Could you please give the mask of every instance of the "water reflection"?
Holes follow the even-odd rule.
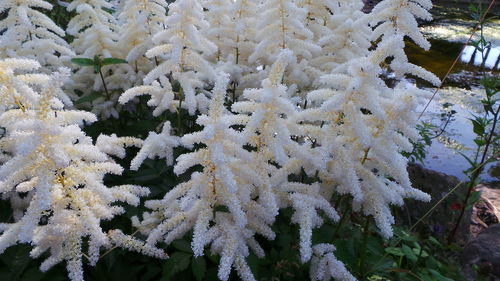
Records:
[[[445,132],[438,138],[434,140],[424,164],[428,168],[440,171],[463,179],[467,177],[462,172],[470,166],[461,153],[473,158],[476,154],[473,129],[469,118],[481,112],[482,108],[479,100],[484,97],[484,90],[480,89],[479,82],[485,71],[489,75],[500,75],[499,69],[485,70],[473,65],[474,59],[470,64],[460,63],[456,66],[422,119],[439,127],[443,126],[449,113],[453,112],[452,118],[446,128]],[[436,20],[423,26],[422,30],[431,42],[432,46],[431,51],[425,52],[409,42],[406,51],[411,62],[421,65],[441,77],[442,79],[467,40],[475,24],[470,18],[467,8],[455,9],[448,6],[444,8],[437,5],[432,11]],[[483,33],[486,39],[494,47],[500,46],[500,20],[497,19],[486,24]],[[500,158],[497,161],[489,164],[486,168],[481,178],[483,181],[496,182],[496,186],[500,188]],[[417,84],[423,87],[428,87],[428,85],[416,79]],[[478,40],[477,34],[473,39]]]

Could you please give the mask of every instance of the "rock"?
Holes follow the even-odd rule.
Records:
[[[486,185],[479,185],[474,189],[482,193],[478,201],[474,204],[471,216],[471,220],[470,231],[472,237],[474,238],[482,231],[489,227],[489,226],[500,222],[500,189],[495,189],[490,187]]]
[[[500,280],[500,224],[496,224],[492,225],[483,231],[473,240],[466,245],[460,259],[463,266],[464,276],[469,280],[477,280],[476,274],[473,269],[473,265],[478,266],[480,271],[489,278],[484,280]]]
[[[413,186],[431,195],[432,201],[427,203],[413,200],[407,200],[404,206],[396,212],[396,216],[398,223],[410,226],[420,219],[429,210],[451,190],[461,183],[456,177],[439,172],[423,168],[420,164],[410,164],[407,169]],[[430,234],[444,240],[453,228],[460,211],[462,200],[458,194],[465,192],[465,185],[460,187],[437,206],[431,214],[417,226],[417,231],[423,234]],[[458,231],[457,236],[459,243],[463,245],[468,241],[469,235],[469,220],[463,219]],[[464,218],[470,217],[471,210],[464,214]]]

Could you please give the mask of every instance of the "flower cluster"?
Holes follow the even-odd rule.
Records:
[[[441,81],[430,72],[409,62],[404,50],[406,37],[428,50],[429,44],[418,30],[416,18],[429,19],[430,0],[383,0],[368,14],[362,12],[362,0],[176,0],[169,4],[164,0],[124,0],[114,4],[107,0],[73,0],[66,9],[75,13],[65,32],[35,8],[51,9],[44,0],[4,0],[0,6],[0,12],[7,11],[7,17],[0,22],[0,127],[5,128],[5,136],[0,139],[0,194],[12,204],[15,221],[0,224],[0,252],[17,243],[32,243],[34,258],[49,250],[51,254],[41,267],[43,271],[65,260],[71,281],[83,280],[82,266],[83,248],[92,265],[99,259],[99,248],[115,245],[158,258],[168,257],[158,248],[192,232],[191,246],[195,256],[203,255],[206,247],[221,257],[218,272],[220,280],[228,280],[233,267],[242,280],[255,280],[246,259],[251,252],[261,258],[266,254],[256,238],[276,239],[272,227],[281,209],[293,209],[291,222],[298,225],[301,263],[311,262],[311,280],[356,280],[334,255],[334,244],[313,245],[312,232],[326,221],[335,222],[340,218],[331,202],[338,195],[351,196],[353,210],[373,218],[383,237],[392,237],[393,218],[390,205],[402,206],[405,199],[430,200],[428,195],[412,187],[406,169],[407,160],[400,152],[412,150],[411,141],[419,136],[415,128],[417,106],[428,93],[404,79],[409,74],[437,85]],[[177,176],[189,178],[162,194],[162,198],[145,201],[148,211],[131,220],[146,241],[124,234],[121,230],[103,231],[99,223],[121,214],[125,211],[116,201],[138,206],[140,197],[148,194],[148,189],[130,185],[108,187],[103,184],[105,174],[120,174],[123,169],[112,157],[124,157],[128,146],[140,147],[129,168],[137,171],[146,159],[164,158]],[[153,108],[152,115],[163,122],[158,131],[151,131],[145,139],[101,135],[94,141],[83,133],[81,126],[97,121],[95,116],[120,118],[120,108],[139,104],[142,95],[150,96],[147,105]],[[96,60],[123,58],[128,62],[118,65],[107,64],[76,68],[66,88],[80,90],[88,100],[97,93],[89,112],[68,109],[72,102],[62,89],[70,70],[63,69],[53,74],[32,74],[42,64],[46,73],[75,55]],[[196,117],[197,131],[182,132],[167,116],[177,114],[180,120],[183,112]],[[388,72],[396,78],[390,86],[383,78]],[[74,37],[69,46],[61,37],[66,33]],[[176,150],[188,152],[177,156]]]
[[[30,254],[34,259],[49,251],[49,255],[41,265],[40,270],[45,271],[62,261],[66,261],[69,276],[72,281],[83,280],[82,260],[85,255],[91,264],[95,264],[99,258],[99,248],[111,246],[110,239],[100,226],[101,221],[110,219],[124,212],[124,208],[113,203],[122,202],[133,205],[139,205],[139,197],[147,195],[149,190],[143,187],[128,185],[118,186],[109,188],[103,184],[103,177],[107,174],[120,174],[124,169],[114,162],[110,155],[119,155],[124,145],[131,141],[127,139],[113,142],[106,141],[104,149],[99,148],[99,139],[96,144],[82,132],[80,125],[96,121],[96,117],[91,113],[83,111],[65,110],[62,103],[57,97],[65,78],[69,77],[69,69],[62,69],[50,76],[33,74],[15,75],[15,71],[36,69],[39,65],[35,61],[11,59],[1,61],[2,99],[13,101],[10,106],[0,113],[0,126],[6,128],[6,136],[0,139],[0,150],[9,157],[0,167],[0,194],[9,196],[13,193],[28,193],[29,201],[14,222],[0,224],[0,252],[17,243],[29,243],[34,246]],[[83,239],[88,240],[88,254],[82,253]],[[35,84],[38,89],[30,86]]]
[[[0,20],[0,58],[22,58],[35,59],[49,72],[61,66],[66,62],[74,55],[68,44],[63,38],[65,35],[65,31],[55,24],[49,17],[42,13],[39,9],[52,10],[52,5],[44,0],[35,1],[31,0],[3,0],[0,4],[0,12],[3,16]],[[5,18],[3,15],[5,11]]]

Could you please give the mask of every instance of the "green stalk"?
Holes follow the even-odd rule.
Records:
[[[107,98],[107,100],[111,100],[111,97],[108,91],[107,87],[102,71],[101,67],[99,67],[99,71],[100,77],[102,81],[104,90]]]
[[[455,224],[453,229],[448,238],[448,244],[451,244],[455,237],[455,236],[465,212],[466,207],[473,190],[479,177],[484,169],[484,167],[488,159],[486,159],[489,148],[492,142],[493,137],[495,133],[495,129],[497,124],[500,113],[500,105],[496,111],[493,117],[494,119],[492,127],[489,133],[486,141],[486,145],[482,155],[481,160],[478,167],[472,173],[468,184],[468,188],[466,196],[462,204],[460,213],[458,218]]]
[[[345,211],[344,211],[338,224],[334,232],[333,236],[334,238],[338,237],[338,235],[345,221],[350,214],[350,209],[348,205]]]
[[[362,246],[359,259],[360,259],[359,265],[360,275],[361,276],[360,280],[365,280],[365,279],[367,272],[365,269],[366,258],[367,254],[366,252],[368,239],[369,233],[369,228],[370,220],[368,216],[367,215],[364,227],[363,236]]]

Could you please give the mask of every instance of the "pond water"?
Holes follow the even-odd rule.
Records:
[[[443,88],[439,90],[436,96],[423,116],[422,121],[429,122],[442,129],[449,113],[453,114],[444,131],[438,138],[434,139],[424,162],[425,167],[452,175],[462,179],[467,178],[463,171],[469,167],[468,161],[460,154],[462,153],[473,159],[476,154],[472,125],[469,118],[480,113],[482,108],[479,100],[485,95],[478,82],[484,73],[500,77],[500,73],[497,67],[490,69],[483,69],[474,65],[473,61],[469,64],[462,62],[458,63],[445,83]],[[443,78],[454,60],[458,55],[471,34],[475,22],[471,20],[467,8],[462,7],[450,7],[449,2],[445,8],[436,4],[432,11],[436,20],[422,26],[422,30],[432,44],[431,50],[427,52],[423,51],[410,43],[406,50],[411,61],[422,66]],[[485,39],[491,43],[492,48],[500,48],[500,20],[497,19],[486,24],[483,32]],[[489,164],[480,179],[500,188],[500,157],[497,157],[497,161]],[[494,66],[500,66],[500,62],[496,61]],[[500,128],[496,131],[500,134]],[[422,87],[428,86],[423,83]]]

